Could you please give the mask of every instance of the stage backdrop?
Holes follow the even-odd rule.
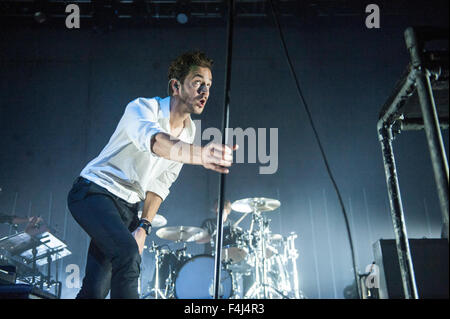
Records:
[[[200,119],[202,128],[220,127],[223,103],[226,26],[196,28],[175,24],[171,27],[154,27],[143,29],[113,29],[107,32],[96,32],[88,27],[70,31],[62,27],[9,27],[0,29],[0,211],[20,215],[40,215],[68,245],[72,253],[57,267],[64,284],[63,298],[73,298],[78,291],[65,285],[66,265],[78,264],[83,276],[88,238],[67,212],[66,197],[73,181],[85,165],[102,150],[115,128],[128,102],[138,97],[166,96],[167,70],[170,61],[183,51],[196,48],[204,50],[215,61],[210,99]],[[374,260],[371,245],[380,238],[393,238],[381,153],[376,130],[378,114],[407,65],[408,57],[403,38],[405,27],[416,24],[447,25],[449,17],[423,16],[383,17],[381,29],[367,29],[360,18],[319,18],[313,22],[285,28],[287,43],[300,81],[348,211],[354,238],[358,265],[361,271]],[[232,64],[230,122],[232,128],[278,128],[278,170],[272,175],[259,175],[260,163],[234,164],[227,179],[226,197],[232,201],[249,197],[262,196],[281,200],[281,208],[269,214],[272,231],[286,236],[291,232],[297,232],[298,266],[300,288],[308,298],[344,298],[343,290],[353,281],[349,247],[342,215],[303,107],[297,96],[276,30],[273,26],[243,27],[237,20]],[[440,237],[441,219],[424,132],[409,132],[400,135],[394,143],[409,237]],[[160,211],[168,220],[168,226],[199,226],[205,218],[213,216],[210,208],[217,195],[219,175],[199,167],[185,166]],[[144,252],[142,286],[145,291],[154,269],[153,254]],[[189,243],[188,253],[201,254],[203,247]],[[168,244],[152,232],[147,243]],[[0,238],[14,232],[9,226],[0,225]],[[241,216],[233,211],[230,218],[237,219]],[[444,133],[445,142],[448,151],[448,133]],[[242,227],[247,228],[250,220],[244,220]]]

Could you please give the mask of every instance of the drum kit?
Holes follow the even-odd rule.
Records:
[[[281,205],[278,200],[258,197],[238,200],[232,203],[231,209],[243,215],[238,221],[229,226],[224,226],[223,233],[222,267],[220,287],[220,299],[271,299],[292,298],[299,299],[304,297],[299,289],[296,261],[298,257],[298,252],[295,248],[295,240],[297,236],[294,232],[286,237],[271,232],[270,221],[263,213],[274,212]],[[206,238],[210,238],[210,242],[215,251],[215,234],[210,235],[207,231],[199,227],[183,226],[164,227],[168,222],[162,215],[156,215],[152,222],[153,227],[161,228],[155,233],[159,238],[182,244],[183,248],[176,250],[170,249],[169,245],[157,245],[153,242],[148,251],[155,255],[155,270],[153,278],[153,282],[142,296],[143,299],[209,299],[213,297],[214,266],[215,260],[213,255],[202,254],[193,256],[187,253],[187,243],[204,243]],[[248,215],[252,216],[249,229],[244,230],[237,225]]]

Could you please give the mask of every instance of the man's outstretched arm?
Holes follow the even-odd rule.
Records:
[[[188,164],[197,165],[201,165],[208,169],[210,169],[222,173],[228,173],[229,171],[227,167],[231,166],[233,159],[233,151],[237,149],[238,145],[234,145],[232,149],[229,146],[215,143],[210,143],[203,147],[198,145],[186,143],[163,132],[159,132],[152,137],[151,144],[151,150],[157,155],[167,159]]]

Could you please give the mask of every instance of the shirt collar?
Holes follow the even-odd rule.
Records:
[[[166,123],[167,129],[168,130],[170,130],[170,101],[171,97],[169,96],[159,100],[159,102],[163,117]],[[188,135],[191,137],[195,134],[195,127],[193,121],[192,122],[191,116],[189,116],[188,123],[186,127]]]
[[[167,97],[160,100],[160,105],[163,115],[163,117],[169,119],[170,121],[170,96]]]

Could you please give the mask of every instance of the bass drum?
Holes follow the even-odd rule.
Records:
[[[178,299],[212,299],[214,296],[214,280],[215,258],[209,255],[198,255],[188,260],[180,267],[175,280],[175,297]],[[233,293],[232,282],[232,278],[230,273],[222,267],[221,278],[221,283],[219,289],[219,295],[221,299],[227,299],[231,297]]]

